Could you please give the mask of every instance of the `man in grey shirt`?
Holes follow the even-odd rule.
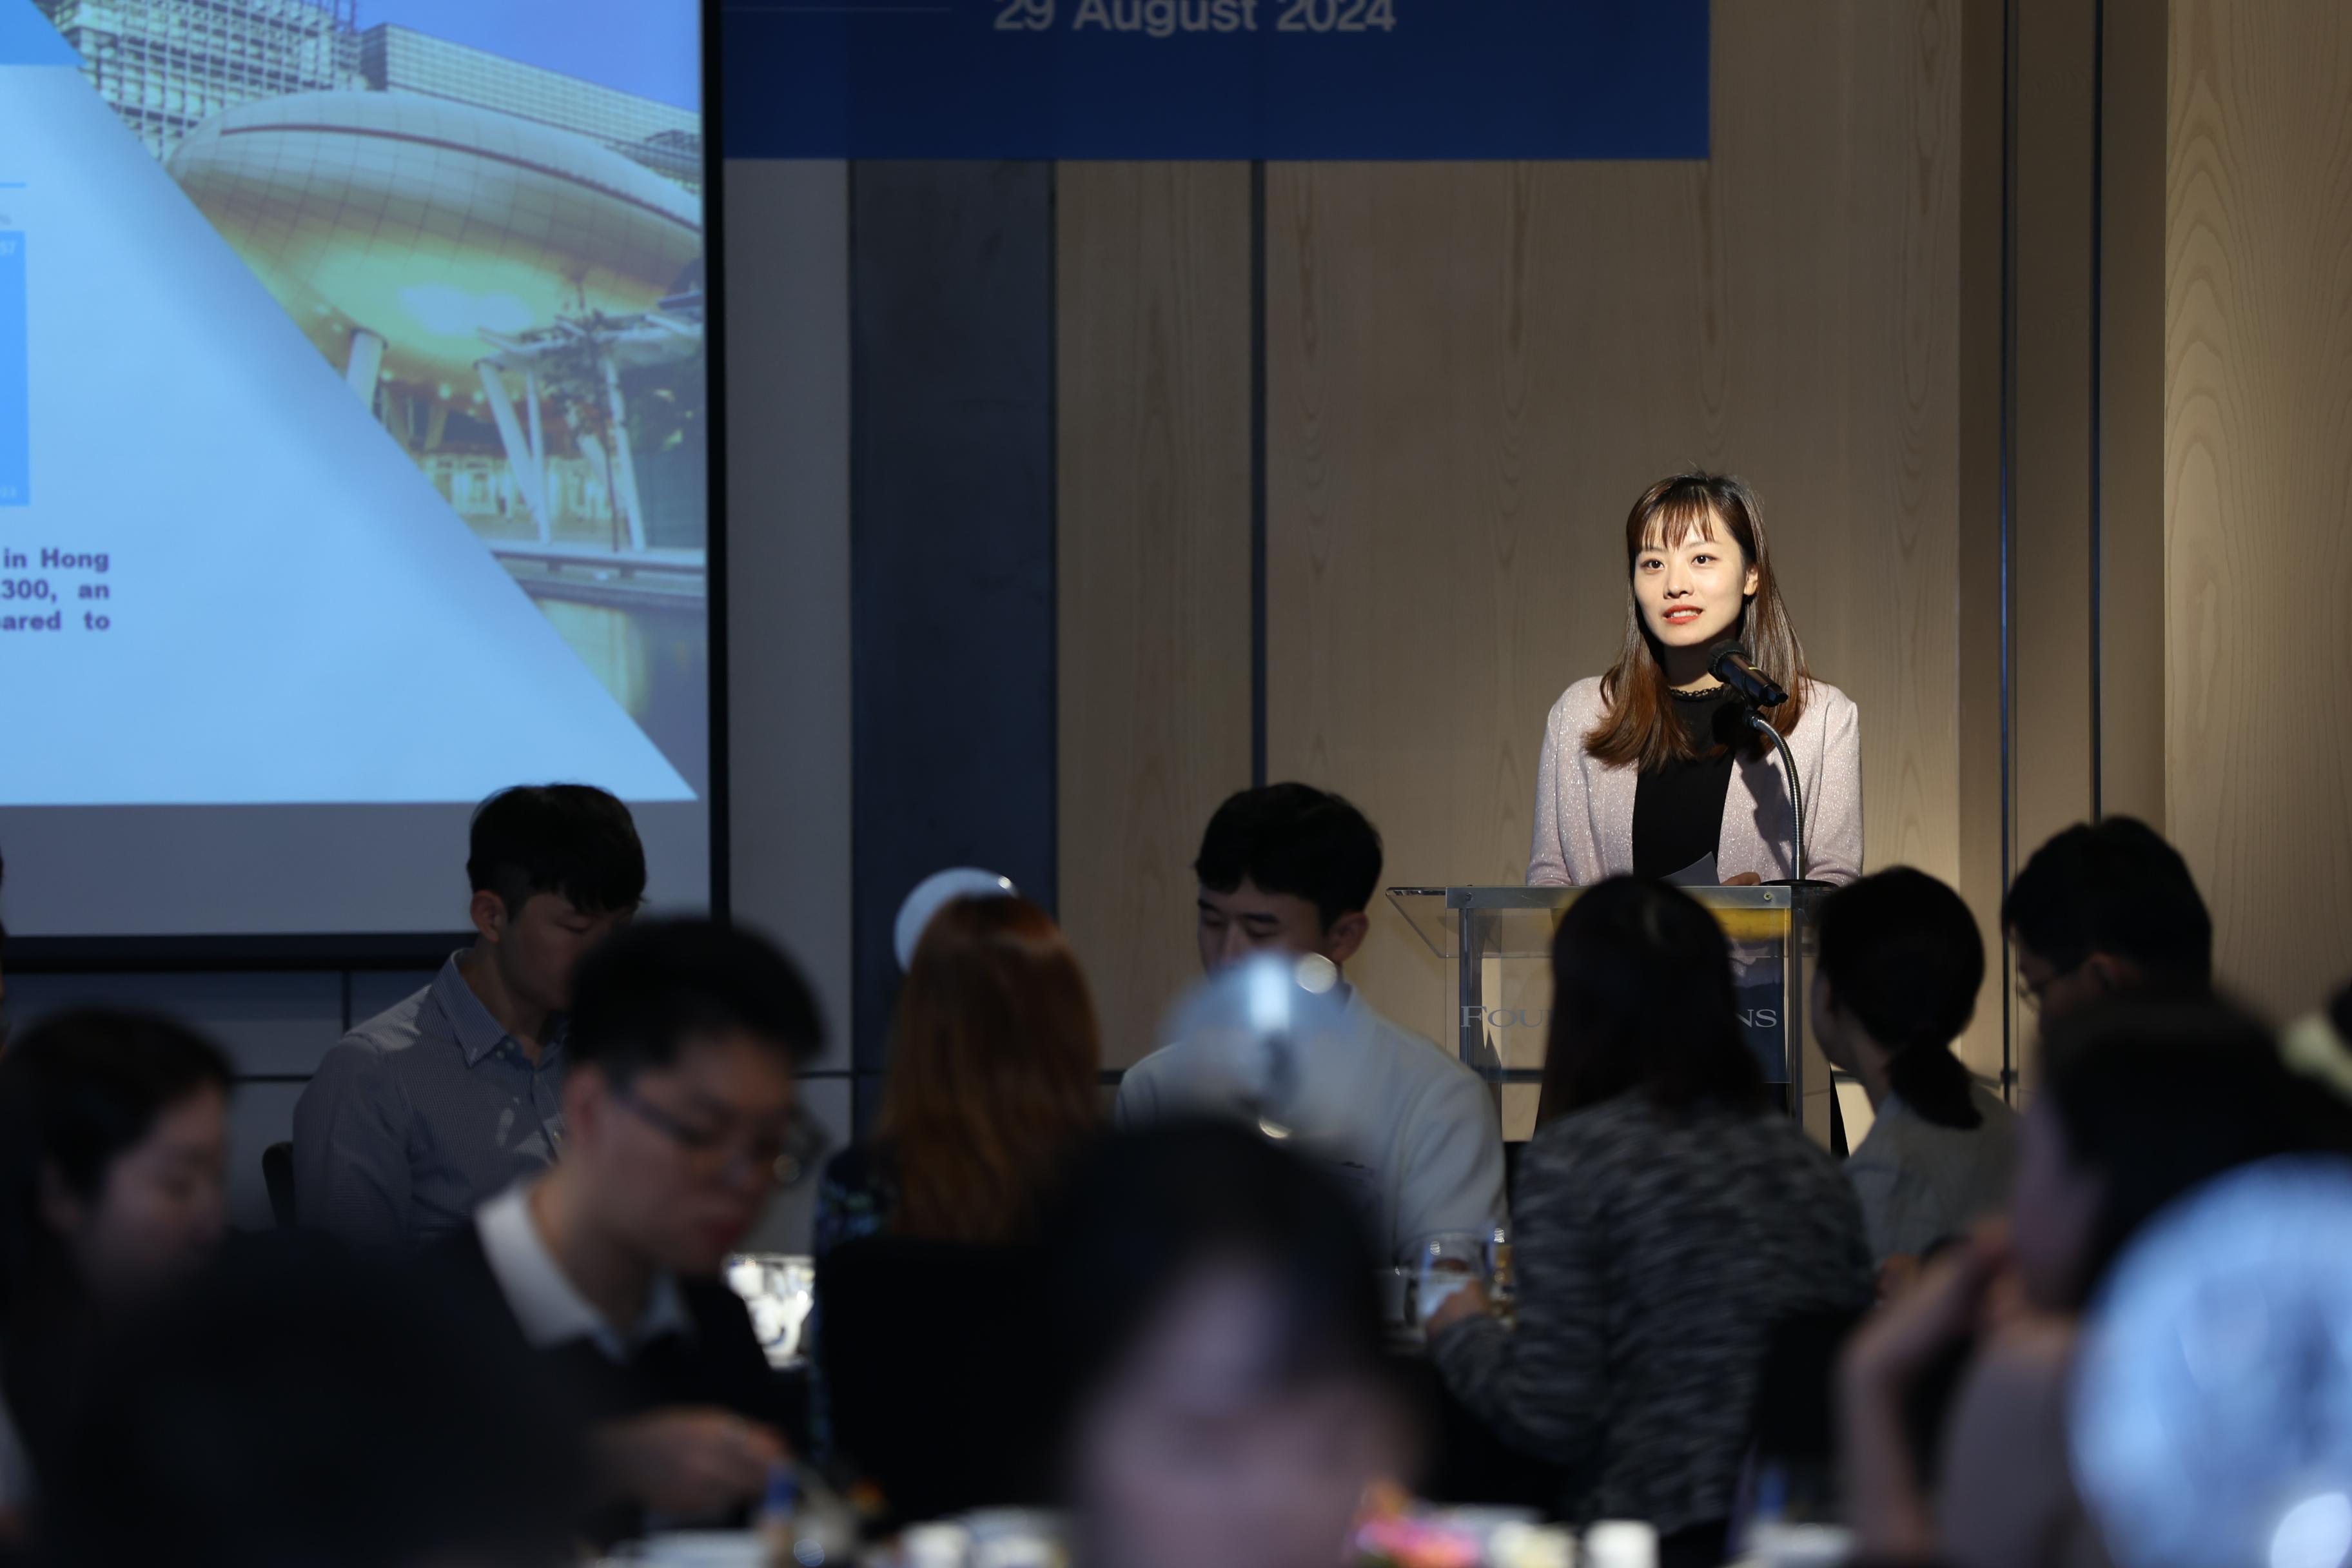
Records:
[[[646,879],[643,849],[625,805],[591,785],[517,786],[491,797],[474,814],[467,865],[476,942],[450,957],[431,984],[355,1028],[329,1053],[295,1108],[294,1164],[299,1220],[372,1257],[394,1258],[470,1223],[479,1205],[552,1163],[562,1142],[563,1017],[580,956],[635,911]]]
[[[1830,1063],[1859,1079],[1875,1112],[1870,1131],[1844,1164],[1862,1206],[1874,1258],[1879,1265],[1919,1256],[2004,1206],[2016,1155],[2015,1116],[2004,1102],[1975,1081],[1950,1047],[1969,1025],[1985,973],[1984,947],[1973,917],[1956,891],[1923,871],[1900,867],[1863,879],[1829,897],[1818,915],[1819,954],[1811,1005],[1816,1035]]]

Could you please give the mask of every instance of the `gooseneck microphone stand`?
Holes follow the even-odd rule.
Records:
[[[1789,885],[1798,888],[1820,888],[1825,885],[1808,881],[1804,845],[1805,814],[1801,783],[1796,763],[1787,741],[1763,715],[1763,710],[1788,701],[1787,693],[1768,675],[1753,664],[1748,648],[1738,642],[1729,642],[1717,648],[1709,662],[1709,672],[1735,693],[1741,702],[1747,725],[1770,740],[1781,763],[1792,805],[1793,876]]]
[[[1801,887],[1807,882],[1804,841],[1804,805],[1798,769],[1785,738],[1764,718],[1751,700],[1745,702],[1745,720],[1750,727],[1769,739],[1778,750],[1791,798],[1792,820],[1793,882]]]

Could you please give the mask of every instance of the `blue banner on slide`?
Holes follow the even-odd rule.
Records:
[[[1706,158],[1708,152],[1708,0],[724,0],[725,152],[730,157],[1403,160]]]
[[[0,508],[29,506],[29,447],[28,290],[24,234],[0,225]],[[5,195],[9,183],[0,182],[0,195]]]
[[[0,66],[79,66],[79,58],[45,16],[37,10],[29,0],[0,0]],[[4,171],[0,171],[0,179],[7,178]]]

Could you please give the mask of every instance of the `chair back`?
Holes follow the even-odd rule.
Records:
[[[1044,1317],[1042,1258],[1034,1247],[974,1246],[876,1236],[845,1242],[818,1259],[815,1287],[820,1326],[816,1353],[836,1455],[881,1489],[892,1515],[904,1521],[935,1519],[979,1507],[1043,1504],[1053,1497],[1053,1373],[1040,1326]]]
[[[278,1227],[290,1230],[297,1226],[297,1208],[292,1146],[291,1142],[279,1142],[268,1146],[262,1153],[262,1171],[274,1219]]]

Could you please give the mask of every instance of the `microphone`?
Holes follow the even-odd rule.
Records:
[[[1709,672],[1752,704],[1765,708],[1774,708],[1788,702],[1788,694],[1769,676],[1753,665],[1748,649],[1743,644],[1734,642],[1718,648],[1710,662]]]

